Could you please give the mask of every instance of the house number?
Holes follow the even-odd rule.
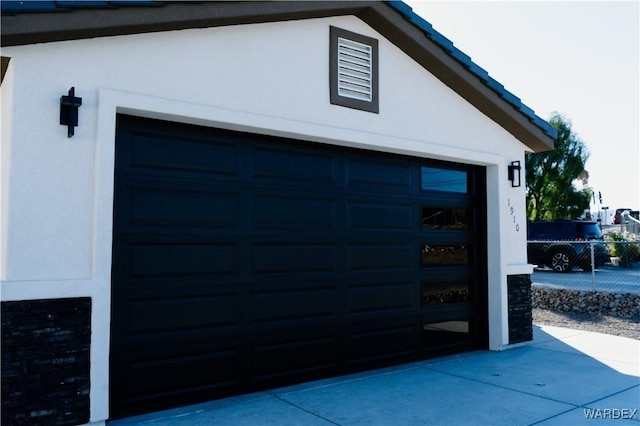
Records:
[[[520,227],[516,220],[515,210],[513,206],[511,206],[510,199],[508,199],[508,205],[510,214],[512,217],[513,223],[515,227],[516,232],[519,232]]]

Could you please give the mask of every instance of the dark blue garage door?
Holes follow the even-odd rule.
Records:
[[[174,123],[119,115],[117,121],[112,282],[112,326],[110,366],[111,417],[119,417],[203,400],[486,346],[485,172],[483,168]]]

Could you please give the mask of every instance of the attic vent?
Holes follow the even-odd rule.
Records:
[[[378,113],[378,43],[376,39],[357,34],[334,27],[330,27],[330,99],[332,104],[339,105],[361,110]]]
[[[338,95],[346,97],[371,102],[372,100],[372,48],[368,45],[339,37],[338,40]]]

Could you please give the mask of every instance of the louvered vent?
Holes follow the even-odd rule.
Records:
[[[340,37],[338,39],[338,95],[363,101],[371,102],[373,94],[372,83],[372,75],[373,51],[371,46]]]
[[[329,78],[330,100],[331,104],[379,114],[379,59],[378,40],[373,38],[331,26],[330,30],[329,61]]]

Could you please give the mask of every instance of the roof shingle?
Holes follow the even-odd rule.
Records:
[[[21,1],[11,0],[1,0],[0,7],[3,15],[14,15],[22,13],[49,12],[69,12],[74,9],[89,8],[95,9],[106,8],[113,8],[121,6],[160,6],[164,3],[160,1],[150,0],[61,0],[25,0]]]

